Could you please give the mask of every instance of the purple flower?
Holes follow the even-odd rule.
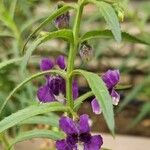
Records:
[[[65,59],[64,56],[60,55],[56,60],[56,64],[58,65],[60,69],[65,69],[66,67],[65,63]]]
[[[108,89],[110,96],[111,94],[113,104],[116,105],[118,105],[120,99],[120,95],[116,92],[114,88],[118,83],[120,79],[120,75],[119,70],[108,70],[102,77],[102,78],[106,85]],[[99,114],[101,113],[101,111],[98,101],[97,102],[96,98],[91,102],[92,108],[94,113]]]
[[[44,103],[56,101],[56,100],[59,101],[64,102],[65,98],[64,98],[66,94],[66,83],[64,79],[61,76],[57,75],[53,76],[55,75],[48,76],[50,75],[46,75],[46,81],[45,85],[41,86],[38,90],[37,92],[37,96],[40,102]],[[57,65],[61,68],[59,69],[65,69],[66,67],[65,62],[65,58],[61,55],[56,59],[56,63],[55,64],[53,62],[53,61],[48,58],[43,58],[40,64],[40,68],[43,72],[44,71],[48,70],[53,69],[54,66],[56,64]],[[73,97],[75,100],[78,96],[78,85],[76,80],[73,80],[73,84],[72,89],[73,93]]]
[[[78,93],[79,89],[78,85],[77,80],[73,80],[72,90],[73,92],[73,99],[76,99],[78,97],[79,93],[79,91]]]
[[[77,150],[78,145],[77,145],[78,143],[83,144],[84,150],[98,150],[100,149],[102,144],[103,144],[103,140],[101,136],[100,135],[96,135],[92,136],[90,132],[90,128],[88,122],[88,115],[85,114],[80,116],[80,120],[77,122],[72,120],[71,118],[67,117],[61,117],[60,122],[59,120],[59,125],[61,129],[65,132],[67,136],[66,139],[64,139],[56,141],[56,146],[57,150]]]
[[[43,58],[40,64],[40,69],[43,71],[49,70],[53,68],[54,67],[54,63],[48,58]]]
[[[55,101],[55,99],[54,95],[52,91],[49,87],[48,84],[44,84],[46,85],[40,87],[37,92],[37,96],[40,102],[45,103]]]

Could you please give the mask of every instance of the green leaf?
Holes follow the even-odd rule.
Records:
[[[131,86],[133,85],[118,85],[114,88],[117,90],[127,90],[133,87]]]
[[[51,39],[58,38],[62,38],[71,42],[74,42],[72,41],[73,39],[73,34],[71,30],[67,29],[61,29],[63,30],[53,31],[55,32],[46,33],[41,37],[34,41],[28,49],[23,59],[23,61],[21,65],[22,70],[23,72],[25,68],[30,57],[35,49],[41,44]]]
[[[59,127],[59,117],[58,116],[56,117],[55,113],[54,116],[52,114],[50,118],[50,116],[35,116],[26,120],[25,120],[19,124],[45,124],[50,125],[54,127]]]
[[[53,131],[47,130],[33,130],[31,131],[21,132],[16,138],[11,141],[9,149],[14,145],[19,142],[26,141],[24,140],[29,140],[33,138],[46,138],[54,140],[59,140],[64,138],[64,133],[60,132]]]
[[[0,107],[0,115],[1,113],[1,112],[7,103],[9,99],[13,96],[14,93],[27,83],[32,80],[43,75],[51,73],[54,74],[58,74],[64,78],[65,78],[66,75],[65,72],[64,72],[61,70],[47,70],[49,71],[45,71],[38,73],[37,73],[27,78],[15,87],[12,91],[11,93],[10,91],[10,93],[3,103]]]
[[[30,106],[24,109],[17,111],[19,112],[14,113],[0,121],[0,133],[1,133],[6,130],[12,127],[29,118],[34,116],[47,113],[55,111],[63,111],[63,112],[68,110],[67,107],[60,103],[56,102],[53,102],[49,104],[41,104]]]
[[[93,3],[99,8],[100,12],[106,21],[109,26],[110,27],[115,39],[117,42],[121,42],[121,31],[118,18],[115,12],[115,11],[111,5],[105,2],[101,1],[91,0],[91,3]]]
[[[29,36],[23,48],[23,53],[24,51],[26,46],[31,37],[35,34],[43,27],[47,24],[49,23],[58,16],[62,14],[70,9],[75,8],[71,5],[65,5],[59,9],[54,11],[54,12],[50,14],[50,16],[43,21]]]
[[[93,30],[95,31],[90,31],[86,33],[81,37],[80,41],[83,42],[87,40],[89,40],[95,38],[109,38],[109,39],[113,38],[113,35],[111,31],[109,30]],[[147,43],[149,42],[142,40],[144,39],[140,39],[134,36],[129,34],[130,33],[122,32],[122,39],[125,41],[134,43],[138,43],[143,44],[150,45],[150,43]]]
[[[104,117],[108,126],[108,127],[112,133],[113,136],[114,134],[114,115],[112,101],[111,97],[104,82],[103,81],[97,74],[89,72],[82,70],[74,70],[72,73],[72,75],[77,74],[82,74],[86,79],[87,80],[90,87],[93,93],[98,101],[98,102],[100,105],[101,106]]]
[[[0,63],[0,70],[8,66],[9,65],[13,64],[14,63],[20,62],[22,59],[23,58],[15,58],[13,59],[9,59],[11,60],[4,61]]]
[[[110,150],[112,149],[102,148],[100,149],[103,150]]]
[[[92,96],[93,96],[93,92],[89,91],[91,92],[88,92],[84,94],[75,100],[74,104],[74,108],[76,112],[77,111],[82,103],[83,101]]]
[[[1,31],[0,29],[0,38],[5,37],[13,38],[14,37],[11,32],[5,31]]]

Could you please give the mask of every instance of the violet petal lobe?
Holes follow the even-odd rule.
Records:
[[[68,135],[73,134],[78,134],[78,132],[79,132],[75,123],[71,118],[67,117],[61,117],[61,119],[59,121],[59,125],[62,130]]]
[[[96,98],[94,99],[93,99],[91,103],[92,109],[95,114],[100,114],[102,112],[99,104]]]
[[[46,103],[49,102],[55,101],[54,95],[53,94],[49,88],[47,84],[45,85],[40,87],[37,92],[37,96],[40,102]]]
[[[69,145],[73,147],[75,146],[78,141],[78,134],[70,134],[72,135],[68,135],[66,140],[68,144]]]
[[[72,146],[71,148],[67,143],[66,140],[59,140],[57,141],[56,142],[56,146],[57,150],[72,150]]]
[[[84,143],[84,150],[100,150],[101,147],[103,143],[103,140],[101,136],[99,135],[96,135],[92,136],[90,141],[86,143]]]
[[[74,99],[78,98],[79,94],[79,89],[78,85],[77,80],[74,80],[73,82],[72,89],[73,95],[73,99]]]
[[[120,100],[120,95],[113,89],[111,92],[112,102],[113,100],[113,105],[118,105],[118,104]]]
[[[119,70],[108,70],[102,77],[103,80],[108,88],[109,89],[113,88],[119,81],[120,77],[120,75]]]
[[[66,93],[66,83],[65,79],[61,78],[60,85],[60,90],[63,95],[67,94]]]
[[[59,76],[55,76],[57,77],[53,77],[49,78],[48,85],[51,90],[52,91],[54,95],[59,95],[60,89],[60,84],[61,80]]]
[[[40,65],[40,69],[43,71],[46,71],[52,69],[54,67],[54,63],[50,60],[52,59],[47,58],[43,58],[41,61]]]
[[[89,122],[88,124],[89,116],[85,114],[84,114],[80,116],[79,124],[79,128],[80,134],[83,133],[89,133],[90,131]]]
[[[65,59],[64,56],[61,55],[59,56],[58,57],[56,60],[56,64],[61,68],[59,69],[65,69],[66,67],[65,63]]]

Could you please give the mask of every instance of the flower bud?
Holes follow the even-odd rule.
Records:
[[[57,29],[60,29],[69,28],[70,15],[68,11],[67,12],[59,16],[55,19],[54,23]],[[61,3],[58,4],[58,9],[62,7],[64,5]]]
[[[121,4],[119,3],[114,3],[113,6],[117,13],[119,20],[121,20],[123,23],[124,17],[124,10]]]
[[[93,56],[93,49],[87,42],[83,42],[85,43],[82,43],[80,48],[80,52],[79,52],[81,57],[84,62],[87,62],[91,60]]]

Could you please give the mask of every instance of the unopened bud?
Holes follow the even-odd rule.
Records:
[[[124,12],[122,11],[118,11],[118,16],[119,18],[123,23],[124,19]]]
[[[93,49],[87,42],[83,42],[85,43],[82,43],[80,48],[80,52],[79,52],[81,57],[84,62],[87,62],[91,60],[93,56]]]
[[[114,3],[113,6],[117,13],[119,20],[121,20],[123,23],[124,17],[124,10],[121,4],[119,3]]]
[[[61,29],[69,28],[70,15],[68,11],[67,12],[59,16],[55,19],[54,23],[56,27],[56,28]],[[61,3],[58,4],[58,9],[62,7],[64,5]]]

